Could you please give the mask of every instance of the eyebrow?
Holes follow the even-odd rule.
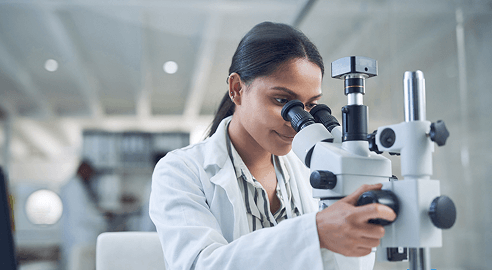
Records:
[[[278,90],[285,92],[290,95],[296,97],[297,97],[297,94],[293,91],[287,88],[279,86],[274,86],[276,87],[272,87],[271,89]],[[322,93],[319,93],[321,94],[315,96],[309,99],[312,100],[322,97]]]

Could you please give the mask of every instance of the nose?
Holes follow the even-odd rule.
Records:
[[[292,125],[290,121],[285,120],[285,125],[289,127],[292,127]]]

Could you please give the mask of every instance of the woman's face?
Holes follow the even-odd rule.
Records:
[[[300,100],[305,105],[305,109],[308,111],[316,105],[321,96],[321,88],[322,78],[321,69],[315,64],[306,59],[298,58],[287,62],[280,67],[276,72],[269,76],[256,78],[248,85],[243,85],[246,89],[242,91],[239,104],[237,102],[234,115],[240,122],[251,142],[256,143],[263,149],[272,154],[281,156],[286,154],[292,149],[292,141],[296,132],[291,126],[290,122],[284,120],[281,115],[282,108],[288,101],[296,99]]]

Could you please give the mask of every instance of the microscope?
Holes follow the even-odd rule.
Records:
[[[344,93],[347,97],[348,104],[342,108],[342,126],[331,113],[330,108],[323,104],[317,105],[309,112],[305,111],[302,102],[295,100],[289,101],[282,109],[282,116],[297,132],[292,145],[294,152],[311,171],[310,180],[313,190],[313,196],[319,199],[320,211],[350,194],[363,184],[383,183],[382,189],[365,192],[359,198],[357,205],[376,203],[387,205],[395,211],[397,218],[392,222],[380,219],[369,220],[369,222],[385,226],[386,232],[379,245],[377,253],[377,261],[400,261],[409,260],[411,270],[430,270],[430,248],[442,247],[442,229],[449,229],[454,225],[456,218],[456,208],[451,199],[440,194],[440,181],[432,179],[432,153],[434,149],[434,142],[440,146],[444,145],[449,134],[443,121],[432,123],[426,120],[425,101],[425,81],[423,73],[419,71],[404,73],[404,101],[405,121],[397,124],[380,127],[369,135],[367,131],[368,108],[363,103],[366,79],[377,76],[377,61],[368,57],[351,56],[339,59],[331,63],[331,77],[344,80]],[[400,181],[392,174],[391,161],[382,155],[384,151],[401,157],[401,174],[404,178]]]

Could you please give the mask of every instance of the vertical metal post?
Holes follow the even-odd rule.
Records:
[[[410,270],[430,270],[430,265],[429,252],[430,252],[429,248],[409,248],[409,256]]]
[[[404,73],[404,93],[405,115],[405,122],[418,121],[426,121],[425,84],[424,74],[419,70],[413,72],[408,71]],[[430,270],[430,256],[428,248],[409,248],[409,258],[410,270]]]
[[[425,89],[425,80],[422,71],[418,70],[414,72],[406,71],[404,74],[404,92],[405,114],[405,122],[416,121],[426,121],[426,112]]]
[[[423,270],[425,266],[425,258],[423,254],[423,249],[421,248],[410,248],[409,251],[409,257],[410,269],[413,270]]]

